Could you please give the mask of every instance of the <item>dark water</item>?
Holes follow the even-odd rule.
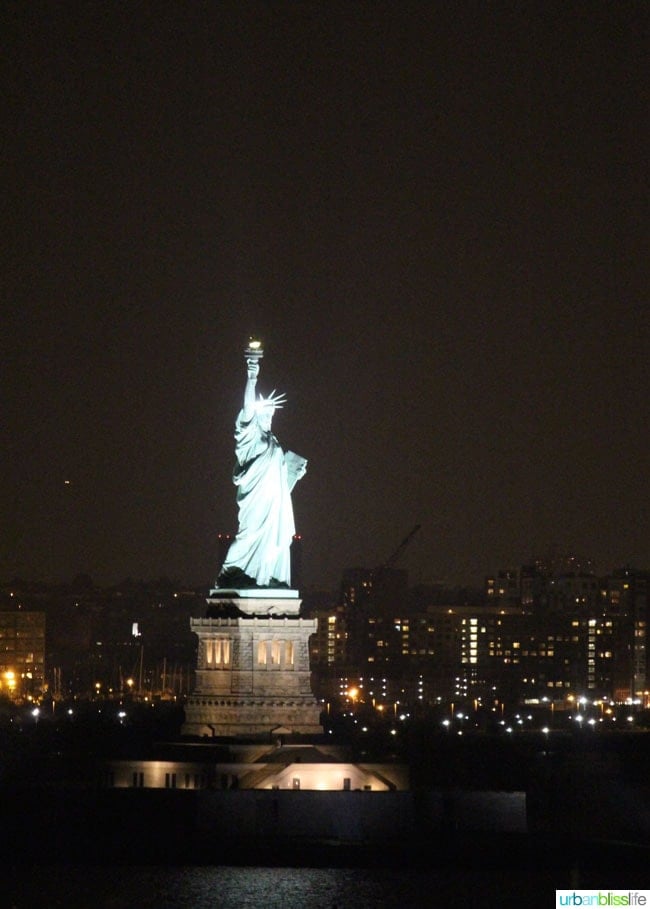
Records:
[[[190,867],[119,867],[41,866],[34,868],[24,866],[2,870],[2,906],[18,909],[73,907],[81,909],[248,909],[369,909],[383,907],[394,909],[418,909],[422,907],[531,907],[554,906],[554,888],[565,886],[562,880],[555,882],[551,872],[531,876],[530,871],[494,872],[487,870],[417,870],[328,868]]]

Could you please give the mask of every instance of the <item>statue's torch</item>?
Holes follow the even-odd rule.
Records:
[[[247,347],[245,350],[245,356],[247,361],[251,360],[258,361],[263,358],[264,353],[261,341],[251,336]]]

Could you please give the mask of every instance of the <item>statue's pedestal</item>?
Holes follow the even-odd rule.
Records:
[[[280,728],[285,732],[321,733],[320,708],[311,691],[308,640],[316,630],[316,620],[299,618],[300,601],[298,591],[257,589],[241,591],[220,589],[211,591],[208,601],[211,617],[191,619],[191,629],[199,638],[195,689],[185,704],[186,720],[182,730],[185,735],[245,737],[272,733]]]

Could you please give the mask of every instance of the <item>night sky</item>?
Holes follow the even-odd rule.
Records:
[[[601,574],[626,563],[650,569],[647,258],[648,3],[638,2],[4,3],[0,20],[3,48],[2,426],[3,430],[1,579],[58,580],[86,571],[100,584],[168,576],[196,586],[217,578],[217,533],[236,530],[232,431],[245,383],[243,348],[253,332],[266,343],[258,389],[286,391],[288,403],[273,422],[280,443],[309,458],[308,473],[293,493],[297,527],[303,538],[304,587],[335,589],[346,566],[375,566],[389,557],[416,522],[422,525],[399,561],[414,583],[479,584],[486,573],[545,555],[553,547],[591,558]]]

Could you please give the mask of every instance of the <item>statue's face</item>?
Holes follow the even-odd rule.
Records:
[[[260,411],[258,415],[258,423],[261,429],[265,432],[270,432],[272,423],[273,415],[273,411],[270,409],[265,409]]]

